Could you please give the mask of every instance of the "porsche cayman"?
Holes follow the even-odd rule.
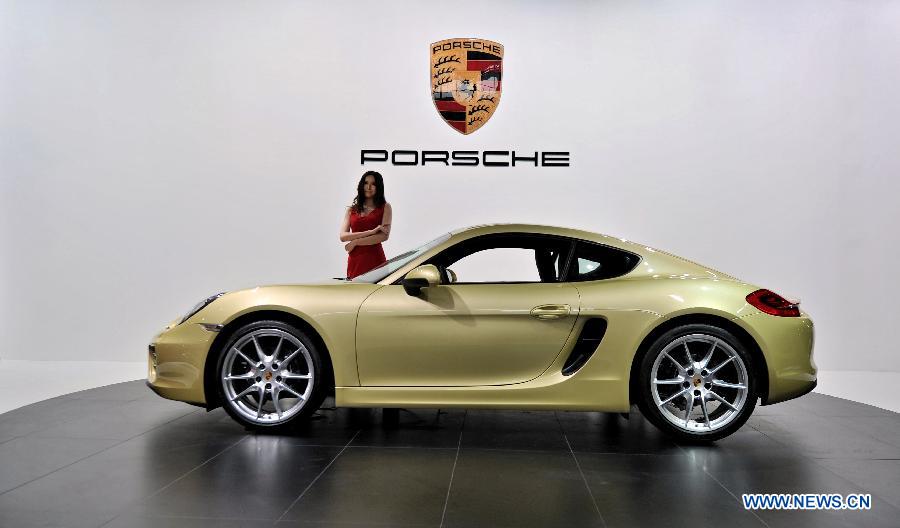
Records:
[[[210,296],[164,328],[149,344],[148,385],[161,396],[213,409],[222,406],[233,419],[250,429],[283,430],[309,417],[331,393],[337,407],[510,409],[629,412],[635,404],[656,427],[681,440],[716,440],[735,432],[749,417],[757,404],[769,405],[803,395],[816,387],[812,320],[795,301],[708,267],[635,242],[581,230],[519,224],[478,226],[448,233],[351,280],[339,279],[313,284],[262,286]]]

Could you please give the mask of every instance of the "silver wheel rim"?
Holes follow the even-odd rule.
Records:
[[[660,351],[653,364],[651,372],[651,391],[655,405],[665,419],[685,432],[701,435],[721,429],[736,419],[745,405],[749,394],[747,369],[741,357],[734,348],[721,338],[706,334],[692,334],[676,338]]]
[[[227,403],[245,419],[258,425],[273,425],[287,421],[301,410],[309,399],[315,382],[314,366],[309,351],[298,338],[283,330],[272,328],[264,328],[252,331],[241,337],[226,353],[220,375]]]

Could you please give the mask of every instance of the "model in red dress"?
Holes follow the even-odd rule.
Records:
[[[385,201],[382,176],[372,170],[363,175],[358,185],[357,196],[347,211],[341,228],[340,239],[346,243],[344,248],[348,251],[347,277],[352,279],[377,267],[385,262],[386,258],[381,243],[388,239],[392,213],[390,204]]]

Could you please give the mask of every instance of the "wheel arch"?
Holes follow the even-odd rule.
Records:
[[[629,401],[634,404],[639,391],[637,384],[639,365],[652,344],[663,334],[674,328],[690,324],[705,324],[721,328],[733,334],[750,352],[754,365],[754,373],[757,378],[757,396],[765,401],[769,391],[769,381],[768,366],[764,355],[758,343],[745,329],[738,324],[722,316],[704,313],[692,313],[675,316],[662,322],[652,329],[644,338],[640,344],[632,360],[629,376]]]
[[[314,343],[317,348],[323,352],[322,356],[325,363],[327,379],[327,386],[330,393],[334,391],[334,369],[330,353],[323,338],[313,325],[298,315],[285,311],[273,309],[262,309],[245,313],[229,322],[219,331],[210,348],[205,361],[203,379],[207,410],[211,410],[221,406],[216,385],[216,366],[219,353],[234,333],[244,325],[258,321],[267,320],[276,320],[292,325],[303,331]]]

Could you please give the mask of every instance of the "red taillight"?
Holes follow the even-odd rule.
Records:
[[[759,289],[747,295],[746,300],[749,304],[770,315],[786,317],[800,317],[799,301],[794,302],[790,301],[771,291],[766,289]]]

